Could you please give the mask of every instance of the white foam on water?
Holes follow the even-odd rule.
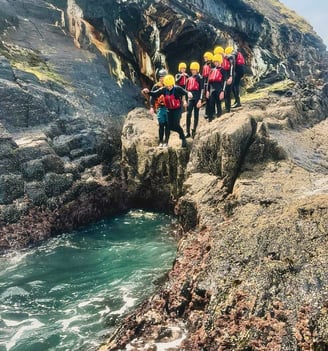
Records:
[[[130,308],[134,306],[136,301],[137,301],[137,298],[128,297],[131,291],[132,290],[127,287],[121,287],[123,301],[124,301],[124,304],[120,309],[112,311],[110,314],[117,314],[122,315]]]
[[[67,289],[68,290],[67,288],[70,287],[70,284],[64,283],[60,284],[59,284],[55,286],[49,290],[49,293],[65,290]]]
[[[99,311],[98,310],[98,314],[102,317],[108,315],[111,311],[110,307],[106,305],[104,309]]]
[[[104,301],[104,297],[93,297],[95,298],[91,298],[85,301],[80,302],[78,305],[79,308],[86,307],[84,306],[92,305],[96,302],[102,302]]]
[[[155,219],[158,215],[158,214],[151,212],[144,211],[140,210],[134,210],[136,211],[131,211],[129,212],[129,216],[133,218],[140,218],[151,219]]]
[[[35,330],[39,328],[45,324],[41,323],[38,319],[32,318],[19,323],[12,321],[7,320],[4,322],[8,325],[13,324],[10,326],[14,326],[16,327],[20,325],[22,325],[12,337],[9,342],[5,343],[6,349],[8,351],[10,351],[22,337],[27,331]],[[30,323],[27,326],[26,323]]]
[[[70,326],[73,322],[81,320],[81,315],[77,315],[70,318],[61,320],[62,328],[63,331],[66,331],[67,329],[74,330],[74,328],[76,329],[77,327],[73,327],[69,328]]]

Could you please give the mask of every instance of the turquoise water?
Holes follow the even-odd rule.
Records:
[[[0,257],[0,351],[45,351],[49,350],[64,351],[78,351],[94,350],[111,327],[115,326],[119,318],[154,291],[154,281],[162,276],[172,265],[176,248],[174,239],[168,235],[172,225],[172,218],[166,215],[140,211],[131,211],[127,214],[108,220],[104,220],[78,231],[53,238],[39,247],[26,251]]]

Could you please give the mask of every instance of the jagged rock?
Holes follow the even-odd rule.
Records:
[[[45,184],[42,182],[33,181],[35,182],[29,182],[25,183],[25,191],[28,197],[32,202],[34,204],[38,206],[43,205],[47,203],[47,195],[45,189]]]
[[[152,207],[162,209],[171,209],[172,205],[182,193],[182,187],[185,176],[185,171],[189,158],[189,154],[187,150],[180,147],[181,142],[173,132],[170,138],[169,146],[174,145],[174,148],[161,149],[157,147],[158,143],[158,122],[148,114],[145,109],[137,109],[130,112],[123,127],[122,136],[122,171],[128,188],[132,195],[133,202],[138,206]]]
[[[17,248],[35,244],[63,230],[70,230],[134,205],[175,211],[183,229],[176,259],[164,286],[129,317],[113,336],[105,350],[127,346],[152,345],[176,336],[180,348],[191,350],[217,350],[223,346],[227,349],[324,349],[328,346],[326,309],[327,289],[326,257],[327,209],[327,54],[324,46],[311,27],[294,14],[285,10],[279,2],[267,1],[125,1],[71,1],[51,0],[47,2],[17,0],[13,2],[0,0],[2,7],[0,19],[1,40],[0,47],[1,134],[0,139],[0,220],[1,228],[0,249]],[[157,121],[143,109],[132,110],[142,105],[139,85],[152,85],[156,68],[163,65],[174,73],[179,61],[201,61],[203,52],[219,45],[237,45],[245,54],[247,65],[242,111],[233,112],[207,125],[202,118],[196,137],[185,150],[180,148],[181,142],[173,132],[168,149],[157,149]],[[125,122],[121,138],[122,118],[132,109]],[[141,345],[134,340],[136,336],[142,339]],[[122,168],[118,158],[122,149]]]
[[[11,174],[9,175],[0,175],[0,204],[10,204],[13,200],[23,196],[24,192],[24,183],[23,179],[21,175],[17,175]]]
[[[23,176],[27,181],[36,180],[40,180],[44,177],[45,173],[45,170],[43,164],[41,160],[37,159],[38,160],[33,160],[26,162],[22,164]]]
[[[244,104],[243,111],[227,114],[209,124],[201,120],[198,132],[192,144],[182,189],[183,195],[179,197],[175,209],[182,227],[189,232],[179,241],[179,251],[167,283],[158,294],[154,296],[129,317],[101,350],[113,350],[121,348],[136,337],[155,344],[158,336],[158,325],[179,325],[184,321],[188,326],[187,335],[177,348],[218,350],[223,345],[243,345],[260,349],[309,347],[315,345],[327,345],[325,320],[320,312],[325,305],[327,288],[325,234],[328,229],[328,203],[326,179],[328,151],[325,137],[328,126],[327,119],[321,120],[323,112],[319,104],[315,106],[316,112],[322,115],[314,118],[298,117],[298,107],[290,98],[280,100],[272,99],[264,106],[256,109],[255,102]],[[128,174],[138,180],[138,186],[142,187],[143,176],[150,172],[150,166],[157,157],[153,145],[156,141],[156,134],[149,131],[152,125],[145,112],[143,117],[140,113],[131,113],[125,125],[127,132],[123,135],[124,155],[135,155],[125,159]],[[155,326],[147,317],[157,315]],[[302,332],[310,336],[305,340],[301,338]],[[316,337],[311,336],[311,328],[315,329]],[[298,129],[290,129],[295,123],[299,124]],[[221,155],[225,155],[225,162],[221,162]],[[142,332],[135,332],[141,324]],[[130,337],[121,339],[122,333]],[[256,104],[262,106],[260,99]],[[166,184],[160,183],[162,189]]]
[[[47,173],[44,178],[45,190],[46,194],[50,197],[58,195],[62,193],[69,188],[70,188],[73,182],[73,175],[68,173],[66,174]]]

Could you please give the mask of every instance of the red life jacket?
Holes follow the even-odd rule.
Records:
[[[223,76],[221,71],[221,67],[215,67],[210,71],[209,78],[209,82],[221,82],[223,80]]]
[[[165,95],[165,106],[169,109],[171,110],[180,108],[181,106],[181,101],[180,99],[175,97],[174,92],[174,87],[172,93],[169,93],[168,89]]]
[[[243,65],[245,64],[245,60],[243,56],[239,51],[237,54],[236,61],[236,65]]]
[[[222,68],[227,71],[229,71],[231,67],[230,60],[229,62],[228,58],[224,57],[223,60],[222,64]]]
[[[186,88],[189,91],[199,91],[200,85],[199,86],[199,82],[196,77],[197,76],[192,76],[188,78]]]
[[[211,68],[211,66],[207,64],[204,64],[203,68],[202,69],[202,76],[205,78],[207,78],[209,75]]]
[[[183,74],[181,74],[181,75],[177,82],[176,83],[182,87],[184,88],[186,86],[187,76]]]

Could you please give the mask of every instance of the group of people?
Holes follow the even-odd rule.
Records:
[[[220,117],[223,112],[222,103],[224,100],[224,112],[230,112],[231,108],[241,107],[239,87],[241,79],[244,74],[245,61],[243,56],[239,51],[235,51],[231,46],[224,48],[218,45],[213,52],[208,51],[204,53],[203,58],[204,60],[201,73],[200,72],[200,64],[195,61],[190,63],[189,69],[191,74],[187,74],[187,67],[186,63],[182,62],[178,65],[178,73],[174,76],[170,74],[163,68],[157,72],[157,81],[154,85],[151,90],[147,88],[142,89],[142,93],[150,96],[150,112],[157,114],[159,126],[159,147],[167,147],[171,130],[177,132],[182,142],[182,148],[187,146],[186,138],[190,137],[194,138],[198,124],[200,108],[205,104],[205,117],[210,122],[216,117]],[[180,123],[182,108],[187,109],[186,122],[186,135]],[[192,114],[194,116],[192,130],[191,126]],[[234,104],[231,104],[232,95],[234,95]]]

